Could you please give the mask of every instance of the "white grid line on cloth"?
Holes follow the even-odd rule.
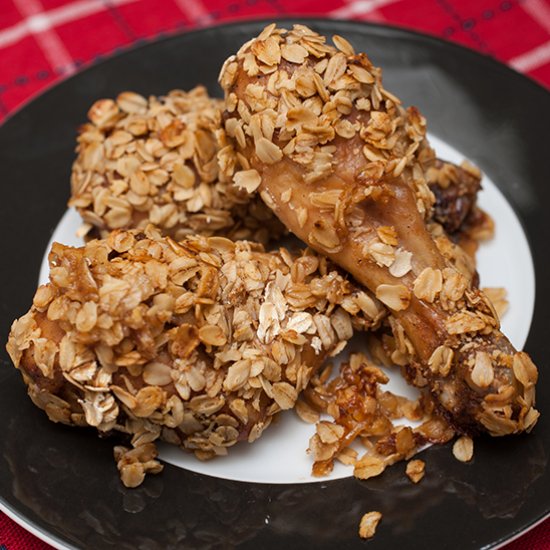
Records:
[[[190,17],[193,22],[200,21],[201,25],[209,22],[213,19],[208,10],[204,5],[201,0],[173,0],[182,13]]]
[[[46,25],[50,28],[70,22],[107,9],[107,7],[102,0],[81,0],[35,15],[31,15],[15,25],[11,26],[0,31],[0,48],[6,47],[20,40],[33,33],[33,29],[39,29]],[[116,6],[138,1],[140,0],[111,0],[111,4]]]
[[[330,17],[337,18],[345,18],[365,15],[376,10],[381,7],[400,1],[401,0],[360,0],[336,9],[330,12]]]
[[[521,5],[522,9],[527,13],[540,25],[550,34],[550,5],[544,0],[525,0]]]
[[[513,68],[521,72],[529,72],[549,62],[550,62],[550,40],[545,43],[531,50],[512,59],[508,62]]]
[[[368,12],[368,20],[371,22],[375,22],[382,23],[387,22],[387,19],[379,9],[375,9]]]
[[[14,4],[22,16],[31,21],[27,28],[29,29],[29,33],[33,35],[36,41],[50,65],[54,70],[62,66],[68,74],[74,72],[74,66],[72,57],[55,31],[50,25],[49,19],[44,13],[44,9],[39,0],[14,0]]]

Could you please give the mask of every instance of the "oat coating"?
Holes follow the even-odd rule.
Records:
[[[226,145],[221,122],[223,102],[209,97],[205,88],[199,86],[188,92],[173,90],[165,96],[147,98],[132,92],[123,92],[115,99],[102,99],[94,103],[88,113],[89,122],[79,128],[77,156],[72,168],[71,184],[72,194],[69,205],[77,208],[84,221],[81,234],[89,237],[106,236],[113,229],[143,228],[150,222],[160,228],[163,234],[178,239],[190,234],[223,235],[236,239],[251,239],[262,243],[281,235],[284,228],[258,198],[251,198],[233,186],[225,176],[231,169],[218,161],[218,156]]]
[[[128,434],[135,449],[161,439],[190,450],[203,459],[225,454],[228,448],[241,440],[252,442],[257,439],[278,411],[292,408],[315,371],[327,357],[341,351],[355,329],[374,329],[386,312],[378,300],[352,283],[325,259],[308,250],[293,255],[284,249],[267,254],[259,244],[216,237],[189,237],[177,243],[151,226],[143,230],[115,231],[105,240],[92,240],[80,249],[54,244],[50,256],[50,282],[38,288],[30,311],[13,324],[7,348],[15,365],[21,370],[31,398],[53,421]],[[151,446],[137,451],[117,451],[118,466],[128,472],[124,483],[133,485],[143,472],[135,465],[145,463],[156,469]]]

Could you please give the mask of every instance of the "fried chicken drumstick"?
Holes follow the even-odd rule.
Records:
[[[499,329],[499,321],[491,304],[469,275],[454,268],[440,244],[448,239],[444,233],[435,234],[430,219],[435,201],[425,176],[437,161],[426,139],[426,121],[415,108],[404,109],[397,98],[382,87],[380,69],[374,67],[365,54],[356,54],[346,39],[334,37],[335,47],[326,44],[325,38],[299,24],[288,32],[272,24],[225,62],[219,78],[225,93],[225,130],[235,143],[234,160],[241,168],[233,175],[236,186],[251,193],[257,192],[291,232],[339,265],[378,297],[389,309],[393,318],[392,329],[402,355],[407,358],[406,377],[415,385],[428,388],[442,412],[459,431],[502,435],[531,429],[539,416],[534,406],[537,369],[526,353],[516,351]]]
[[[223,104],[220,100],[210,98],[202,85],[188,92],[174,90],[162,97],[151,96],[147,98],[132,92],[123,92],[115,99],[102,99],[95,102],[88,112],[88,122],[80,127],[77,148],[78,155],[72,167],[70,205],[78,210],[84,221],[83,232],[88,238],[105,237],[114,229],[144,228],[151,222],[165,234],[177,240],[189,234],[222,235],[234,240],[245,239],[263,242],[281,235],[284,227],[258,197],[252,197],[232,186],[228,168],[218,163],[217,155],[226,145],[221,121]]]
[[[144,230],[115,231],[105,240],[92,240],[83,248],[73,248],[55,243],[50,254],[50,282],[38,288],[30,311],[13,324],[7,347],[15,366],[20,368],[32,399],[54,422],[95,427],[101,432],[117,431],[130,435],[134,450],[119,450],[118,459],[123,481],[128,487],[140,484],[146,470],[159,471],[152,442],[159,438],[193,451],[200,459],[223,454],[239,440],[255,441],[278,411],[293,408],[299,393],[326,358],[341,351],[355,329],[375,329],[386,310],[379,301],[349,281],[323,257],[310,250],[294,256],[284,249],[267,254],[261,245],[217,237],[190,237],[179,242],[162,236],[151,225]]]

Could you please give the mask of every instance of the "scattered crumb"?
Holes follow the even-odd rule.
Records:
[[[502,318],[508,309],[509,305],[509,302],[507,298],[507,292],[505,288],[499,287],[485,287],[481,289],[484,293],[490,300],[494,307],[499,319],[503,319]]]
[[[417,483],[424,477],[425,473],[425,462],[419,459],[415,459],[408,462],[406,469],[406,473],[409,478],[413,483]]]
[[[360,522],[359,529],[359,536],[365,539],[373,537],[376,531],[378,524],[382,518],[382,514],[377,511],[372,511],[363,515]]]
[[[386,465],[383,460],[377,457],[371,456],[365,454],[360,460],[355,463],[354,470],[354,475],[356,478],[365,480],[382,474],[385,469]]]
[[[122,446],[114,446],[114,455],[122,482],[127,488],[134,488],[140,485],[143,481],[147,473],[157,474],[163,470],[163,465],[157,460],[158,452],[154,443],[146,443],[132,449]]]
[[[473,441],[470,437],[466,436],[462,436],[456,440],[453,446],[453,454],[456,459],[462,462],[467,462],[471,460],[473,456]]]
[[[357,460],[358,452],[350,447],[344,447],[335,458],[345,465],[352,465],[354,466]]]
[[[296,403],[295,411],[300,419],[305,422],[309,424],[314,424],[320,421],[320,417],[319,412],[313,408],[305,401],[300,397]]]
[[[354,467],[354,477],[365,480],[380,475],[386,467],[400,460],[408,460],[427,442],[445,443],[455,436],[454,430],[441,418],[434,415],[433,403],[429,397],[423,396],[413,401],[385,390],[381,387],[389,381],[387,375],[372,363],[369,357],[362,353],[352,353],[347,361],[342,363],[337,377],[314,376],[309,387],[305,390],[303,399],[307,403],[298,415],[313,419],[315,414],[326,414],[333,419],[316,422],[316,433],[311,437],[308,451],[314,459],[312,473],[316,476],[328,475],[333,469],[334,460]],[[367,452],[358,459],[357,452],[348,447],[353,441],[361,442]],[[402,418],[423,422],[415,428],[393,423]]]

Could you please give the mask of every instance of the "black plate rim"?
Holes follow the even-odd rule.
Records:
[[[70,545],[54,534],[47,531],[41,527],[27,520],[23,514],[11,507],[5,502],[4,498],[0,496],[0,511],[29,533],[33,535],[42,541],[50,545],[58,550],[78,550],[76,546]]]

